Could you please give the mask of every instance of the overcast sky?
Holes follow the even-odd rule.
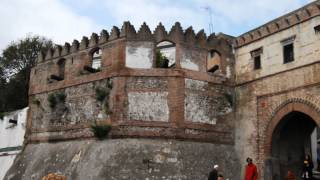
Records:
[[[204,29],[209,34],[209,25],[210,19],[209,13],[205,7],[210,7],[213,21],[213,29],[215,33],[222,32],[230,35],[237,36],[265,23],[277,17],[296,9],[312,1],[313,0],[0,0],[0,50],[4,49],[9,43],[25,37],[29,34],[34,35],[40,35],[52,39],[55,43],[62,44],[65,42],[72,42],[73,39],[81,40],[81,36],[90,36],[92,32],[100,33],[101,29],[105,29],[109,32],[113,25],[120,27],[124,21],[129,21],[138,29],[143,22],[146,22],[153,31],[157,24],[162,21],[168,31],[176,21],[179,21],[184,28],[191,26],[197,31]]]

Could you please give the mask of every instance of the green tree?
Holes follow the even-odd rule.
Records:
[[[0,112],[13,110],[25,107],[28,105],[28,92],[30,73],[31,68],[36,64],[36,60],[37,56],[40,51],[46,52],[49,48],[53,46],[52,41],[40,36],[27,36],[27,37],[16,42],[12,42],[7,48],[3,50],[1,57],[0,55],[0,85],[3,89],[2,90],[0,99],[0,103],[4,103],[0,107]],[[1,81],[5,81],[2,83],[1,85]]]

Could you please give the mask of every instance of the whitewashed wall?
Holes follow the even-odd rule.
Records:
[[[11,150],[7,148],[16,149],[20,149],[20,148],[23,144],[25,132],[27,113],[28,107],[23,109],[12,112],[5,116],[2,120],[0,118],[0,173],[0,179],[4,179],[3,178],[5,174],[12,164],[16,156],[19,152],[19,150]],[[10,119],[16,119],[17,121],[17,125],[10,123],[9,122]]]

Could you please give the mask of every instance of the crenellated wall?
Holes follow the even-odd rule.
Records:
[[[205,179],[214,164],[220,164],[220,170],[226,178],[237,179],[243,176],[246,157],[252,157],[257,165],[260,179],[273,179],[270,153],[273,131],[281,119],[283,114],[294,110],[309,114],[319,125],[319,56],[320,0],[317,0],[301,8],[269,22],[236,38],[223,34],[207,36],[202,29],[196,34],[191,27],[184,30],[178,22],[168,32],[161,23],[153,31],[144,23],[137,31],[128,21],[120,28],[114,26],[109,34],[105,29],[99,34],[93,33],[90,38],[84,36],[81,41],[75,41],[39,53],[37,64],[31,71],[29,95],[29,111],[26,136],[28,144],[24,152],[17,159],[5,179],[29,179],[25,177],[41,178],[51,172],[61,173],[69,179],[153,179]],[[96,141],[90,127],[94,122],[111,124],[110,140]],[[285,62],[283,53],[284,41],[289,40],[293,42],[294,61]],[[254,67],[255,52],[259,52],[261,68]],[[94,58],[101,52],[101,61],[94,62],[100,64],[97,69],[93,66]],[[75,141],[59,142],[71,139]],[[50,141],[59,141],[52,145]]]
[[[190,139],[201,141],[217,142],[227,144],[233,144],[234,102],[234,92],[232,88],[234,77],[234,56],[232,52],[232,37],[223,34],[206,36],[203,30],[195,34],[191,27],[184,31],[177,22],[168,33],[160,22],[153,34],[145,22],[137,32],[129,22],[125,22],[121,29],[113,27],[110,34],[104,29],[99,36],[93,33],[90,39],[84,36],[80,43],[75,39],[71,45],[67,43],[63,46],[57,46],[45,53],[39,53],[37,65],[32,69],[29,93],[30,97],[30,116],[28,120],[28,137],[30,142],[41,141],[84,138],[94,137],[89,126],[96,121],[109,123],[113,126],[110,137],[151,137],[181,139]],[[218,52],[220,61],[217,71],[210,71],[207,67],[209,56],[211,51]],[[159,51],[171,57],[172,67],[157,67],[157,59],[156,55]],[[97,49],[101,50],[101,67],[97,70],[90,67],[93,61],[93,54]],[[108,95],[102,102],[97,99],[97,89],[108,88],[108,82],[112,83]],[[58,101],[54,108],[49,102],[53,95]],[[59,101],[59,93],[65,96],[63,101]],[[157,49],[162,43],[162,48],[169,47],[165,51]]]

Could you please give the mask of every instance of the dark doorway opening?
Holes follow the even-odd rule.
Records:
[[[297,179],[301,179],[302,166],[305,155],[316,156],[313,152],[314,146],[316,147],[316,139],[312,138],[312,134],[313,134],[317,126],[313,119],[309,116],[303,113],[294,111],[284,116],[275,129],[272,136],[271,162],[272,164],[272,180],[283,180],[287,174],[288,170],[293,172]]]

